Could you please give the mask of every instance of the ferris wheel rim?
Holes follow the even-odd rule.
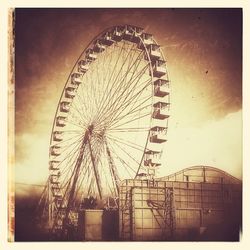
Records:
[[[100,33],[93,39],[91,41],[88,45],[83,51],[78,58],[75,63],[63,88],[63,90],[59,100],[55,114],[51,133],[50,142],[50,148],[52,144],[53,146],[53,135],[56,130],[56,120],[58,116],[60,107],[60,105],[64,97],[65,91],[67,87],[68,86],[72,75],[76,70],[75,70],[79,62],[88,49],[92,48],[93,43],[96,41],[106,33],[110,31],[110,33],[114,29],[122,26],[113,26],[113,27],[105,29],[104,31]],[[142,43],[145,52],[147,56],[147,60],[149,64],[150,74],[149,72],[151,79],[151,90],[152,94],[151,99],[151,114],[153,113],[153,101],[154,103],[153,96],[153,86],[154,80],[153,68],[148,49],[141,36],[139,36],[140,42]],[[144,156],[147,149],[147,146],[149,142],[150,131],[152,127],[152,119],[153,121],[152,115],[150,115],[150,128],[148,131],[143,153],[142,154],[141,156],[139,165],[135,174],[136,178],[138,174],[143,161]],[[161,56],[164,60],[164,55],[161,51]],[[154,43],[158,45],[155,40],[154,38]],[[143,51],[143,49],[140,49],[140,51]],[[123,26],[121,27],[125,27],[127,26]]]
[[[99,38],[107,32],[111,31],[116,28],[119,27],[124,27],[129,26],[137,28],[138,27],[133,25],[127,24],[123,24],[121,25],[117,25],[109,27],[104,30],[97,35],[90,41],[77,59],[71,70],[67,79],[63,87],[63,90],[60,96],[57,107],[55,113],[54,117],[53,122],[50,139],[50,145],[54,144],[53,143],[53,132],[55,131],[56,125],[56,120],[57,116],[60,106],[60,102],[63,98],[64,92],[67,86],[71,76],[79,61],[83,56],[90,47],[91,49],[91,45]],[[149,62],[150,66],[151,77],[151,81],[153,84],[153,75],[152,70],[153,72],[152,66],[149,55],[148,50],[141,37],[139,37],[140,41],[141,42],[142,42],[144,48],[147,55],[147,58]],[[137,177],[137,175],[140,169],[140,167],[143,161],[143,157],[144,153],[143,152],[141,159],[141,160],[136,173],[135,172],[135,177]],[[145,148],[146,151],[146,149],[150,132],[149,131],[146,140],[144,149]],[[150,116],[150,120],[152,120],[152,116]],[[155,38],[154,41],[155,43]]]

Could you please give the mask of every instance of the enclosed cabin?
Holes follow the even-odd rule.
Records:
[[[60,127],[64,127],[66,124],[66,117],[60,116],[59,115],[56,119],[56,126]]]
[[[161,165],[161,160],[160,162],[161,157],[161,153],[162,152],[158,151],[149,150],[145,152],[144,161],[144,166],[153,167],[157,167]]]
[[[99,39],[97,40],[96,40],[93,47],[93,51],[97,53],[103,52],[106,48],[106,46],[101,42],[103,41]]]
[[[145,46],[150,48],[150,46],[154,44],[153,35],[148,33],[143,33],[141,37],[142,38],[142,42],[143,42]]]
[[[150,44],[148,47],[149,57],[150,55],[151,60],[155,61],[156,60],[161,58],[161,54],[160,45],[156,44]]]
[[[60,161],[57,161],[53,160],[49,162],[49,170],[55,171],[59,170],[59,165]]]
[[[55,171],[54,173],[50,174],[50,183],[53,184],[59,184],[60,171]]]
[[[51,187],[52,192],[53,196],[53,197],[58,198],[62,198],[62,195],[61,190],[58,185],[55,185]],[[59,181],[57,181],[58,183],[59,185]]]
[[[50,152],[52,156],[59,156],[61,153],[61,147],[59,146],[53,146],[50,148]]]
[[[169,80],[161,79],[156,79],[158,80],[154,81],[154,96],[160,97],[164,97],[169,94]]]
[[[122,40],[123,36],[124,27],[120,26],[118,26],[114,28],[113,33],[113,40],[118,42]]]
[[[167,128],[158,126],[157,126],[150,128],[150,142],[155,143],[162,143],[167,141]]]
[[[70,102],[64,101],[60,103],[60,112],[68,113],[70,109]]]
[[[154,109],[152,117],[156,119],[157,119],[163,120],[169,117],[170,103],[162,102],[158,102],[153,104]]]
[[[123,38],[126,40],[134,42],[138,42],[140,41],[140,37],[143,31],[143,29],[139,27],[128,25],[125,26],[124,34]]]
[[[97,59],[97,53],[92,49],[87,49],[86,54],[86,59],[91,62]]]
[[[74,86],[78,86],[82,83],[82,79],[83,75],[82,73],[73,73],[71,76],[71,84]]]
[[[160,77],[164,76],[167,72],[166,63],[165,61],[160,59],[161,60],[157,60],[153,62],[153,76],[156,77]]]
[[[81,60],[80,62],[79,60],[78,67],[78,71],[84,74],[85,73],[88,71],[89,67],[89,61],[85,60]]]
[[[71,87],[67,87],[65,90],[65,97],[68,98],[73,99],[75,96],[76,95],[75,88]]]
[[[61,131],[54,131],[53,134],[53,139],[54,141],[58,141],[58,142],[63,140],[63,132]]]
[[[102,36],[101,40],[102,44],[107,45],[105,46],[109,46],[113,44],[114,42],[113,37],[111,32],[107,32]]]

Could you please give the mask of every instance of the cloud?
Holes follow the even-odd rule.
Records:
[[[202,126],[197,128],[189,127],[180,127],[174,128],[170,125],[167,145],[165,146],[163,156],[163,165],[160,171],[161,175],[166,175],[194,165],[206,165],[216,167],[229,173],[238,178],[242,178],[242,110],[234,113],[231,113],[219,120],[213,120],[209,121]]]
[[[48,176],[48,166],[49,144],[49,139],[47,135],[41,134],[32,134],[26,133],[16,137],[16,151],[15,174],[15,181],[28,184],[43,184]]]

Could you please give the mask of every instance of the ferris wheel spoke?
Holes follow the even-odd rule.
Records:
[[[66,173],[71,173],[73,168],[73,166],[75,163],[75,157],[77,157],[78,152],[79,151],[75,149],[81,145],[77,145],[77,147],[74,147],[70,152],[66,153],[64,157],[60,162],[58,165],[58,168],[60,165],[60,171],[62,175],[66,175]]]
[[[136,163],[139,165],[140,163],[126,151],[127,150],[123,148],[125,147],[123,147],[117,143],[117,141],[111,138],[108,139],[112,140],[113,143],[117,145],[117,147],[121,149],[123,152],[124,154],[125,152],[125,156],[126,155]]]
[[[63,146],[63,144],[67,143],[72,140],[75,140],[73,141],[80,139],[82,136],[80,132],[78,132],[78,134],[66,139],[64,139],[61,141],[54,144],[54,146]],[[63,133],[67,133],[65,130]],[[68,146],[67,144],[66,146]]]
[[[138,61],[140,64],[143,54],[142,52],[141,52],[137,54],[135,52],[131,57],[130,54],[133,50],[133,49],[132,45],[127,54],[125,54],[124,62],[117,73],[116,74],[116,78],[112,81],[114,82],[114,86],[117,85],[113,92],[115,95],[117,92],[121,87],[126,88],[127,88],[127,86],[122,84],[124,82],[126,82],[126,79],[129,73],[134,65],[137,65]],[[126,67],[128,68],[126,69],[124,69],[124,65]],[[118,84],[116,83],[120,82],[120,84],[116,85]],[[135,69],[133,73],[134,75],[135,71]],[[126,62],[128,65],[126,66]]]
[[[110,81],[108,81],[109,77],[110,77],[111,73],[110,69],[112,65],[112,61],[115,59],[114,56],[114,54],[115,48],[114,43],[110,49],[112,51],[106,55],[106,53],[104,53],[104,56],[103,60],[102,67],[104,73],[103,75],[103,79],[102,83],[105,85],[106,83],[106,88],[105,88],[102,96],[101,91],[101,90],[103,87],[101,84],[101,88],[100,86],[99,91],[98,102],[101,103],[106,94],[109,89],[109,87]],[[108,64],[107,62],[108,60]],[[117,54],[117,51],[116,52]]]
[[[148,104],[144,106],[140,106],[142,105],[146,102],[150,100],[151,98],[151,96],[147,98],[141,103],[131,110],[130,110],[125,114],[121,113],[129,106],[127,104],[120,113],[115,116],[113,116],[113,119],[111,119],[109,124],[108,124],[110,127],[116,123],[114,122],[121,121],[125,118],[131,118],[131,115],[135,115],[134,114],[143,110],[147,108],[151,107],[151,104]],[[132,105],[131,109],[133,107]]]
[[[108,130],[109,134],[111,131],[111,133],[113,132],[117,132],[121,133],[122,132],[127,132],[125,133],[129,132],[133,133],[144,132],[148,131],[151,128],[149,127],[135,127],[133,128],[124,128],[110,129]]]
[[[109,113],[112,111],[113,113],[115,112],[113,112],[115,107],[120,103],[122,103],[122,101],[126,101],[126,100],[129,96],[133,90],[132,88],[129,93],[128,93],[124,99],[121,98],[127,90],[125,89],[113,102],[110,106],[105,108],[106,112]],[[138,84],[140,78],[139,78],[142,73],[140,71],[140,75],[139,73],[136,78],[132,79],[134,80],[138,78],[138,79],[135,86]],[[104,117],[105,115],[104,110],[102,110],[102,113]],[[147,64],[143,69],[145,70],[148,66]],[[134,83],[132,82],[134,81],[130,81],[130,84]]]
[[[120,138],[113,135],[107,135],[107,139],[108,138],[113,141],[116,141],[118,143],[123,144],[127,146],[142,152],[144,152],[144,147],[143,147],[140,145],[130,141],[123,139]]]
[[[83,115],[80,110],[76,107],[75,103],[73,104],[72,102],[71,109],[72,107],[73,109],[74,110],[78,112],[74,113],[76,112],[72,113],[72,109],[71,110],[71,112],[70,112],[73,118],[74,116],[77,120],[78,117],[78,121],[80,124],[78,125],[82,124],[85,128],[86,125]]]
[[[124,78],[124,75],[122,79],[116,88],[117,89],[113,90],[112,94],[110,94],[108,95],[108,99],[105,100],[107,101],[102,104],[104,105],[101,105],[99,110],[101,110],[103,112],[108,106],[113,99],[116,94],[116,93],[121,87],[124,83],[125,76]],[[118,77],[116,77],[112,84],[111,89],[113,89],[117,82],[116,83],[117,78]],[[131,67],[137,62],[138,58],[140,58],[141,54],[141,52],[137,57],[135,61],[134,62]],[[120,72],[116,75],[118,76]],[[123,63],[122,67],[124,65]],[[125,92],[124,90],[123,93]],[[97,119],[99,118],[98,116]],[[126,77],[126,74],[125,75]]]
[[[143,97],[142,101],[140,98],[138,101],[138,99],[147,88],[151,82],[150,80],[148,81],[147,81],[143,84],[146,84],[144,88],[140,89],[140,91],[139,91],[134,94],[135,91],[133,91],[133,95],[128,99],[122,103],[118,109],[117,107],[117,114],[113,116],[113,119],[111,121],[119,118],[120,114],[125,110],[126,110],[127,107],[131,106],[130,109],[130,110],[134,109],[134,106],[136,102],[140,102],[139,106],[143,104],[147,101],[151,99],[152,99],[152,97],[151,95],[144,97]],[[132,104],[134,105],[131,105]]]
[[[115,110],[109,115],[107,113],[106,117],[101,120],[100,123],[104,123],[107,120],[106,125],[110,126],[114,121],[114,120],[118,120],[123,111],[130,105],[131,105],[131,109],[132,109],[134,105],[131,104],[135,104],[137,101],[140,102],[137,99],[145,89],[148,86],[144,86],[146,87],[142,89],[133,96],[129,98],[129,99],[124,102],[123,103],[120,107]],[[152,98],[151,95],[150,96],[146,97],[148,96],[145,97],[141,100],[140,101],[142,101],[140,105],[145,104],[143,103]],[[126,116],[127,115],[123,115],[122,118]],[[112,115],[115,114],[117,115]]]
[[[73,121],[71,120],[74,118],[70,117],[70,113],[66,120],[67,125],[70,125],[68,124],[75,126],[73,127],[77,127],[80,131],[80,128],[82,131],[84,127],[81,123],[81,125],[76,123]]]
[[[119,52],[119,56],[118,54],[115,64],[112,71],[110,72],[112,72],[110,76],[107,80],[107,85],[102,96],[100,103],[101,105],[98,106],[98,110],[101,110],[101,108],[104,102],[108,92],[107,93],[109,85],[111,83],[111,85],[110,89],[112,89],[114,86],[114,82],[110,83],[112,82],[111,81],[111,80],[115,71],[116,68],[118,64],[118,62],[120,58],[121,54],[123,50],[124,42],[120,48]],[[94,120],[96,120],[95,118]]]
[[[90,109],[86,106],[86,103],[89,103],[90,100],[88,96],[87,95],[87,100],[84,100],[83,95],[84,97],[83,91],[81,86],[78,93],[78,90],[76,93],[76,96],[78,100],[79,105],[78,105],[80,109],[81,118],[83,121],[87,121],[91,118],[90,117],[89,113],[86,112]],[[79,93],[79,91],[80,92],[82,93]],[[86,126],[86,123],[85,124]]]
[[[109,144],[110,148],[110,149],[112,153],[122,165],[121,165],[124,169],[130,178],[134,178],[135,173],[136,175],[136,170],[134,169],[125,161],[117,154],[115,149],[114,148],[114,144],[112,145],[113,144]],[[120,177],[122,176],[120,173]],[[132,174],[133,172],[133,176]]]
[[[118,92],[119,93],[121,97],[121,95],[119,90],[121,90],[123,86],[123,92],[122,90],[123,95],[131,84],[132,85],[133,82],[127,81],[127,83],[126,84],[126,79],[129,73],[135,64],[138,67],[139,64],[142,58],[141,58],[143,55],[142,51],[140,54],[139,53],[134,61],[132,57],[132,59],[131,61],[132,65],[130,65],[129,63],[128,68],[125,72],[123,76],[120,71],[117,75],[117,76],[121,75],[121,79],[119,79],[119,83],[115,89],[114,88],[113,92],[111,96],[110,94],[109,101],[106,106],[113,100],[118,99],[117,96]],[[131,77],[135,74],[135,69],[134,71]],[[114,81],[114,85],[116,85],[117,81]]]
[[[66,162],[64,161],[68,160],[68,163],[70,162],[70,159],[71,161],[73,156],[74,156],[76,148],[79,146],[78,144],[76,145],[75,146],[67,155],[67,157],[66,157],[58,163],[58,167],[62,168],[60,167]],[[66,165],[67,168],[69,165],[70,164],[67,164]],[[61,171],[64,171],[64,169],[61,169]],[[69,167],[68,169],[70,169]]]
[[[141,115],[137,117],[121,124],[118,123],[118,122],[109,128],[114,129],[130,123],[138,120],[147,116],[151,116],[151,112],[146,112],[148,113],[139,114]],[[117,126],[114,126],[115,125]]]

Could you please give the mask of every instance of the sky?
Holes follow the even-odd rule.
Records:
[[[151,33],[161,46],[166,59],[171,82],[171,114],[168,131],[168,140],[164,148],[162,164],[159,174],[164,176],[194,165],[207,165],[219,168],[241,179],[242,173],[242,14],[240,9],[16,9],[15,18],[15,174],[16,182],[39,184],[44,183],[48,174],[49,143],[53,121],[59,99],[65,83],[72,68],[80,54],[94,37],[108,27],[121,24],[130,24],[143,27],[146,32]]]

